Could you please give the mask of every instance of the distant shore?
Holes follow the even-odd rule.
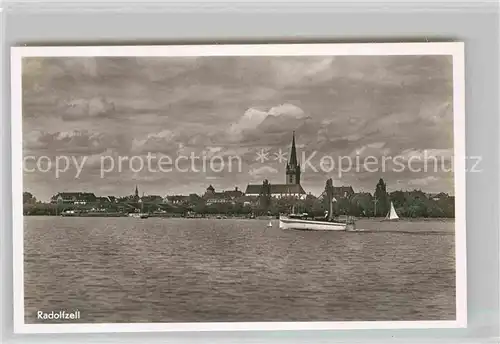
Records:
[[[210,214],[190,216],[184,216],[180,214],[151,213],[149,213],[147,217],[158,218],[172,218],[195,219],[268,219],[266,220],[278,218],[275,216],[254,216],[254,217],[242,215],[214,215]],[[78,213],[60,214],[56,215],[52,214],[24,214],[24,216],[32,216],[55,217],[132,217],[127,213],[92,213]]]
[[[237,215],[215,215],[183,216],[176,214],[149,214],[148,217],[153,218],[171,218],[192,220],[195,219],[206,219],[229,220],[277,220],[278,216],[259,216],[253,217]],[[114,218],[119,217],[126,218],[130,217],[128,214],[118,213],[109,213],[105,214],[99,213],[81,213],[83,214],[51,215],[29,214],[23,216],[34,217],[38,216],[43,217],[81,217],[104,218]],[[425,222],[438,221],[443,222],[454,221],[456,218],[430,217],[421,217],[417,218],[400,218],[399,221],[404,222]],[[382,221],[385,217],[357,217],[355,221],[370,220],[377,220]]]

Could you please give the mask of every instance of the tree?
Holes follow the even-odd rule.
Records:
[[[32,204],[36,203],[37,200],[36,199],[30,192],[23,192],[23,204]]]
[[[316,217],[317,216],[324,216],[325,212],[326,209],[327,211],[327,208],[325,208],[325,203],[324,201],[320,199],[316,199],[313,205],[312,210],[312,215]]]
[[[386,185],[383,179],[381,178],[380,178],[378,183],[377,183],[374,195],[374,199],[376,206],[376,208],[374,212],[374,216],[385,216],[387,213],[389,209],[389,197],[386,190]]]
[[[280,214],[281,213],[287,213],[292,212],[292,211],[295,205],[295,211],[299,211],[299,209],[302,210],[302,206],[298,203],[295,197],[291,196],[285,196],[280,198],[272,200],[272,213],[276,215]]]
[[[454,207],[454,202],[455,200],[453,196],[445,195],[437,200],[436,204],[442,211],[442,216],[447,217],[453,217],[455,216]]]
[[[350,212],[350,202],[348,199],[344,198],[341,198],[337,200],[334,205],[335,213],[339,215],[348,215]]]
[[[202,198],[199,195],[192,193],[188,196],[187,202],[189,205],[194,206],[204,202]]]
[[[373,216],[373,207],[374,209],[373,197],[368,193],[359,193],[350,198],[350,211],[349,215],[358,216]]]
[[[330,178],[326,181],[325,190],[325,195],[324,204],[325,208],[328,212],[329,218],[332,218],[333,214],[334,213],[329,210],[334,208],[335,207],[330,207],[331,202],[333,202],[333,182],[331,178]]]
[[[268,212],[271,206],[271,185],[267,179],[266,178],[263,182],[263,183],[259,197],[259,202],[260,208],[264,213]]]
[[[312,214],[313,212],[314,205],[316,201],[316,197],[313,195],[309,193],[306,197],[304,201],[304,208],[306,213]]]

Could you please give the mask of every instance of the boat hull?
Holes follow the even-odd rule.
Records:
[[[139,218],[144,219],[149,217],[149,215],[148,214],[140,213],[132,213],[128,215],[130,216],[128,217]]]
[[[297,219],[280,216],[280,228],[287,230],[300,230],[323,231],[345,231],[349,229],[354,229],[350,227],[353,226],[346,223],[336,222],[318,221]]]

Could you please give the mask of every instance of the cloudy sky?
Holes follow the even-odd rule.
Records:
[[[385,178],[389,190],[421,189],[430,192],[453,192],[453,181],[449,172],[441,170],[448,166],[453,154],[452,61],[449,56],[355,56],[323,57],[200,57],[196,58],[142,57],[23,58],[23,145],[27,169],[24,178],[24,189],[44,201],[58,191],[90,191],[100,195],[129,195],[137,184],[141,193],[165,195],[169,194],[202,193],[210,183],[218,190],[238,187],[243,190],[248,183],[261,183],[266,177],[272,183],[284,183],[284,161],[279,161],[275,152],[288,152],[293,130],[296,134],[299,158],[306,159],[302,185],[307,192],[320,194],[327,178],[333,178],[335,185],[352,185],[356,191],[373,192],[379,178]],[[69,157],[70,167],[56,177],[54,165],[57,157]],[[398,157],[406,166],[403,171],[388,159],[382,163],[384,157]],[[347,157],[353,158],[351,171],[339,172],[339,157],[343,157],[342,168],[347,169]],[[364,163],[369,156],[379,160],[366,168]],[[434,166],[435,159],[425,162],[425,156],[438,156],[439,166]],[[84,165],[77,179],[75,161]],[[261,150],[268,153],[264,162],[257,159]],[[157,164],[160,157],[168,163],[159,170]],[[47,158],[52,161],[52,169],[44,173],[47,167]],[[139,171],[141,157],[146,166]],[[34,160],[44,156],[38,167]],[[180,171],[175,168],[175,161],[179,162]],[[411,172],[407,160],[412,159]],[[149,153],[151,169],[147,166]],[[206,162],[203,170],[202,156]]]

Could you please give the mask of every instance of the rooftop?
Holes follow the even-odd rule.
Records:
[[[271,194],[306,194],[306,193],[300,184],[270,184],[271,190]],[[248,184],[245,194],[260,194],[262,189],[263,184]]]

